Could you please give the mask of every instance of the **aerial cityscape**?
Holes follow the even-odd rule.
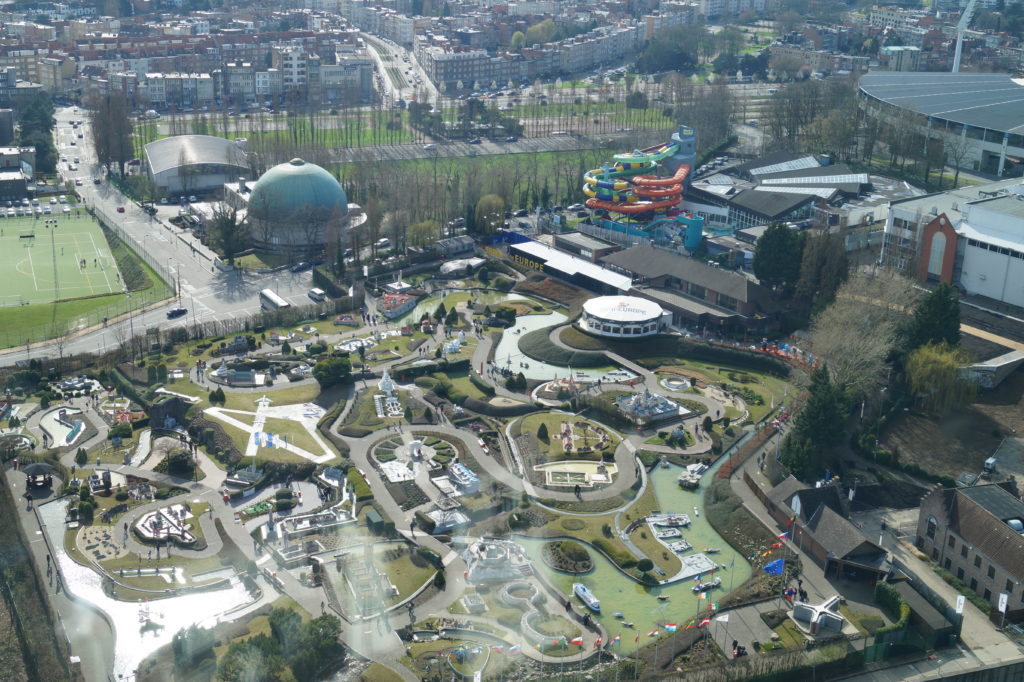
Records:
[[[1024,292],[1024,0],[911,0],[890,5],[806,0],[650,0],[599,4],[582,0],[304,0],[291,4],[199,0],[15,0],[0,7],[0,284],[0,661],[10,682],[315,682],[713,680],[1024,680]]]

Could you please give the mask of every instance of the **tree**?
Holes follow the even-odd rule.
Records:
[[[964,136],[956,135],[945,138],[945,148],[947,159],[953,166],[955,172],[953,182],[953,189],[958,186],[959,175],[963,164],[966,159],[971,147],[969,140]]]
[[[219,663],[217,669],[217,679],[223,682],[276,682],[286,666],[278,651],[277,643],[265,634],[260,634],[247,640],[233,642]]]
[[[935,344],[944,343],[956,348],[960,342],[960,313],[959,302],[956,290],[946,283],[942,283],[922,299],[915,309],[908,339],[910,350],[930,343]]]
[[[557,29],[552,19],[548,18],[528,28],[525,34],[525,44],[532,46],[536,44],[543,44],[551,42],[555,35]]]
[[[79,448],[76,453],[75,457],[75,461],[80,467],[86,464],[88,456],[86,450],[83,448]]]
[[[641,573],[645,574],[654,569],[654,564],[652,560],[645,557],[637,562],[636,567]]]
[[[18,144],[25,146],[34,146],[36,151],[36,170],[45,173],[55,173],[58,156],[54,143],[53,130],[55,125],[54,110],[49,96],[45,93],[39,93],[30,100],[22,107],[18,122]]]
[[[916,402],[925,410],[938,416],[946,415],[955,408],[968,404],[976,393],[976,384],[963,374],[962,368],[972,360],[971,355],[961,348],[952,346],[944,341],[937,344],[929,343],[917,348],[910,353],[905,364],[905,370],[909,386]]]
[[[220,250],[226,263],[232,264],[236,254],[248,246],[249,237],[247,225],[244,221],[240,221],[236,210],[224,202],[218,202],[214,207],[209,233],[214,243]]]
[[[762,283],[774,288],[780,286],[789,291],[795,286],[799,278],[804,244],[803,234],[780,223],[776,222],[771,224],[757,241],[753,261],[754,273]]]
[[[511,37],[510,42],[510,49],[514,52],[518,52],[524,47],[526,38],[524,33],[520,31],[515,31]]]
[[[477,233],[483,235],[491,235],[496,233],[504,224],[505,201],[496,194],[489,194],[480,198],[476,205],[474,213],[474,220]]]
[[[831,382],[827,366],[822,366],[812,374],[808,400],[796,418],[793,429],[783,445],[782,461],[797,478],[805,479],[816,474],[822,467],[826,452],[841,441],[844,433],[845,413],[845,401],[840,391]]]
[[[822,234],[807,238],[804,246],[799,277],[796,288],[796,297],[806,311],[821,310],[831,303],[839,286],[846,279],[848,263],[845,245],[841,236],[837,234]]]
[[[111,92],[96,99],[92,105],[91,128],[98,161],[107,169],[112,163],[117,165],[118,173],[123,176],[125,167],[128,161],[134,158],[134,148],[132,140],[132,124],[130,116],[130,107],[124,95],[118,92]]]
[[[320,361],[313,367],[313,375],[323,389],[346,381],[350,376],[351,367],[350,362],[347,358],[332,357]]]
[[[840,389],[857,398],[873,394],[883,383],[891,353],[898,346],[907,318],[906,311],[920,295],[913,282],[891,271],[882,271],[873,275],[857,272],[841,285],[833,302],[813,319],[811,330],[811,339],[815,354],[824,359],[829,369],[831,381]]]
[[[538,428],[537,433],[537,439],[545,443],[549,442],[549,436],[548,429],[546,423],[542,422]]]
[[[212,653],[215,640],[212,629],[199,627],[193,624],[189,628],[180,630],[173,636],[172,645],[175,666],[182,670],[186,670],[203,658]]]

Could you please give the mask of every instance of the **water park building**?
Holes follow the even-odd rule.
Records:
[[[578,323],[582,329],[595,335],[611,338],[638,338],[657,334],[663,330],[671,316],[653,301],[631,296],[603,296],[587,300],[583,305],[581,316]]]

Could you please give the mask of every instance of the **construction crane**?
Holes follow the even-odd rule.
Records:
[[[974,15],[977,3],[977,0],[968,0],[966,5],[962,13],[956,29],[957,33],[954,60],[952,70],[953,73],[959,73],[964,35]]]

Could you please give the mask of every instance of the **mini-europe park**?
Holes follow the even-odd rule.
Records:
[[[801,361],[777,347],[695,339],[661,330],[638,339],[608,338],[581,321],[581,310],[601,297],[491,255],[457,280],[427,270],[402,283],[401,312],[388,288],[368,288],[322,304],[267,313],[247,330],[201,338],[157,332],[100,370],[28,366],[12,376],[4,431],[5,457],[27,470],[24,509],[38,517],[48,549],[48,581],[92,607],[115,633],[113,671],[121,679],[223,679],[255,656],[306,680],[354,664],[362,680],[574,677],[611,680],[716,665],[778,650],[803,651],[816,636],[787,617],[778,597],[801,568],[795,554],[742,506],[729,478],[740,464],[784,425],[807,372]],[[735,609],[767,601],[771,614],[753,641]],[[782,657],[760,660],[765,671]]]

